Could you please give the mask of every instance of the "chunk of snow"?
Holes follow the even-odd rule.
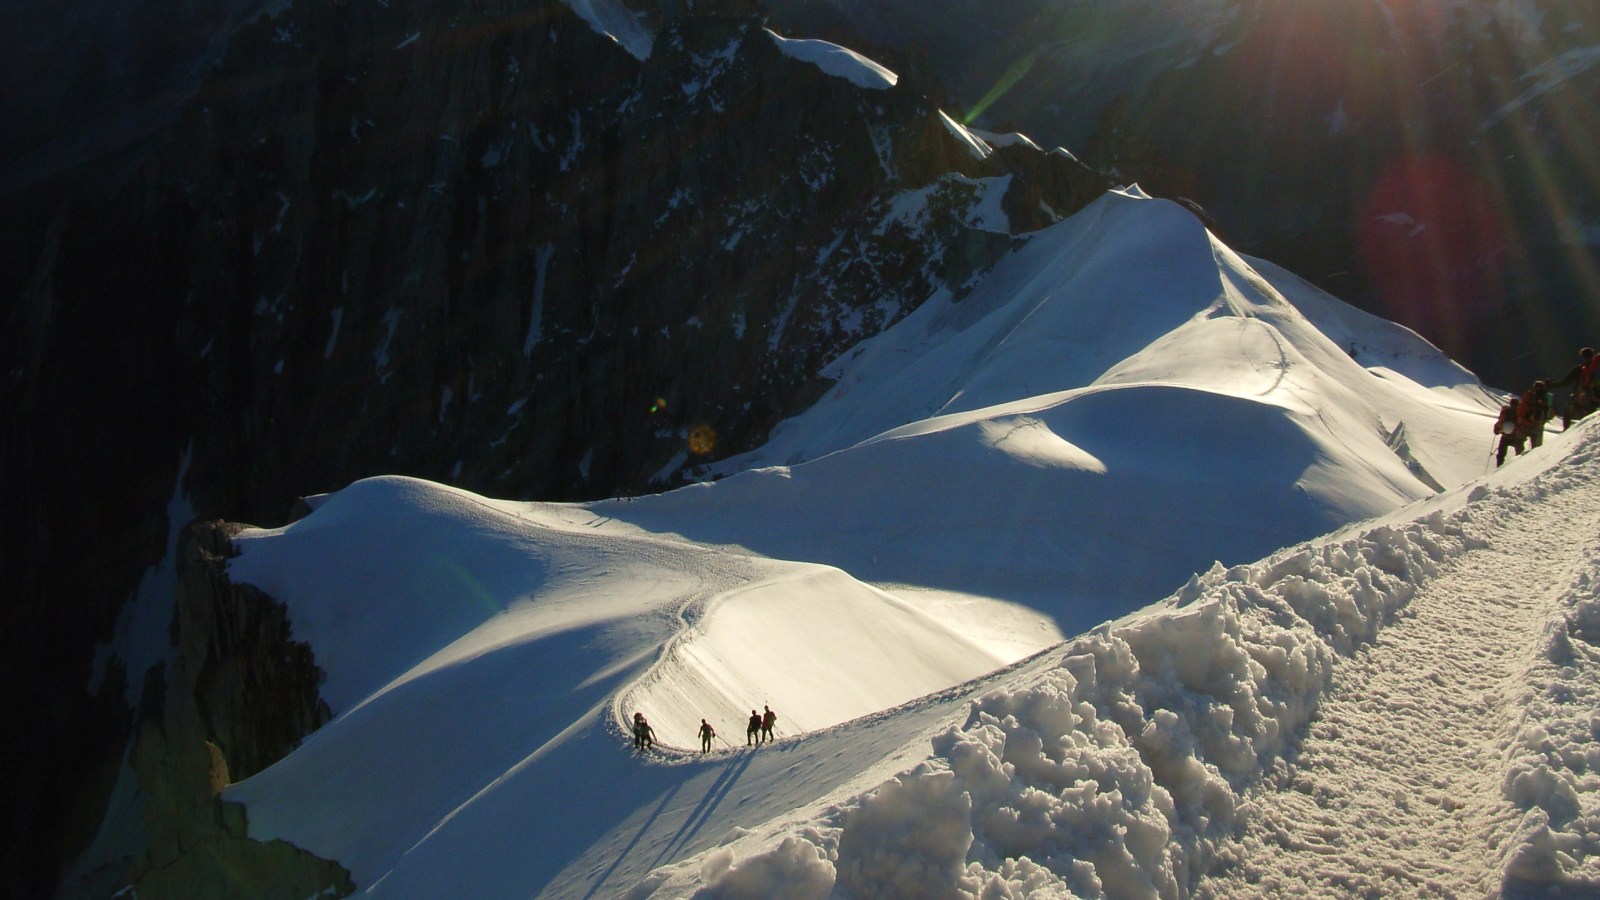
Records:
[[[342,323],[343,307],[335,307],[330,311],[331,325],[329,336],[325,346],[324,359],[331,358],[336,346]]]
[[[968,224],[977,229],[1000,234],[1010,234],[1009,216],[1004,212],[1002,203],[1010,188],[1014,175],[1008,175],[979,179],[980,192],[978,200],[969,213]]]
[[[547,243],[540,246],[535,255],[535,276],[534,295],[529,316],[529,326],[524,338],[523,353],[524,357],[530,357],[533,350],[542,339],[542,322],[549,262],[553,257],[555,244]]]
[[[977,129],[968,129],[971,133],[992,147],[1004,147],[1021,146],[1036,150],[1041,150],[1038,144],[1025,135],[1017,132],[1005,133],[990,132]]]
[[[767,28],[769,35],[784,54],[796,59],[813,64],[827,74],[844,79],[861,88],[879,90],[886,90],[895,86],[900,76],[870,59],[849,49],[823,40],[785,38]]]
[[[941,109],[939,115],[947,130],[965,146],[973,156],[979,159],[986,159],[994,153],[993,148],[964,126],[957,122]]]

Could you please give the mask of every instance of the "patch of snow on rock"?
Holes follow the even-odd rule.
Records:
[[[847,80],[861,88],[877,90],[888,90],[897,84],[899,75],[872,60],[847,48],[823,40],[786,38],[768,29],[768,33],[782,52],[793,58],[813,64],[827,74]]]
[[[941,110],[939,113],[941,120],[950,133],[963,143],[974,156],[979,159],[986,159],[994,153],[994,149],[981,138]]]

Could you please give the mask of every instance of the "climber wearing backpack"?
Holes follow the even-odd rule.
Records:
[[[1538,449],[1542,444],[1545,424],[1552,415],[1551,395],[1545,381],[1537,379],[1518,401],[1518,429],[1527,437],[1531,449]]]
[[[761,736],[763,740],[768,741],[773,740],[773,727],[777,718],[775,713],[768,706],[764,706],[764,713],[761,718],[760,725]]]
[[[713,727],[703,718],[699,730],[699,735],[701,739],[702,747],[702,753],[710,752],[711,746],[711,742],[716,733]]]
[[[1526,439],[1518,425],[1518,409],[1521,401],[1514,399],[1503,405],[1493,431],[1500,437],[1496,458],[1496,467],[1503,465],[1508,449],[1514,449],[1517,454],[1521,454]]]
[[[1580,360],[1564,377],[1554,382],[1552,387],[1571,387],[1571,393],[1563,414],[1563,427],[1569,427],[1571,422],[1576,421],[1593,412],[1600,401],[1596,396],[1596,374],[1600,369],[1600,357],[1592,348],[1586,347],[1580,351]]]

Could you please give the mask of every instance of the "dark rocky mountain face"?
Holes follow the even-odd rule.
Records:
[[[1580,0],[1539,0],[1511,5],[1480,0],[1378,3],[1367,0],[1209,0],[1180,4],[1146,0],[1116,3],[1048,0],[992,4],[961,0],[772,0],[776,25],[916,48],[977,123],[1002,123],[1077,152],[1090,164],[1160,195],[1191,197],[1209,211],[1232,246],[1285,265],[1333,293],[1414,328],[1491,382],[1519,388],[1536,376],[1564,373],[1580,344],[1600,341],[1600,149],[1600,120],[1593,114],[1600,91],[1600,6]]]
[[[175,714],[147,687],[145,711],[123,709],[123,684],[175,677],[117,668],[94,680],[94,656],[144,572],[168,551],[167,502],[182,493],[198,514],[276,525],[292,499],[377,473],[415,474],[503,497],[578,498],[663,488],[688,464],[755,446],[778,420],[818,396],[818,370],[850,345],[892,323],[940,289],[957,293],[1027,232],[1073,212],[1105,188],[1101,178],[1069,158],[1017,144],[978,154],[951,129],[911,77],[889,90],[868,90],[786,54],[747,9],[652,9],[653,47],[641,60],[559,3],[292,2],[271,8],[173,6],[164,20],[194,29],[109,98],[103,74],[73,80],[68,59],[38,89],[95,98],[94,109],[18,135],[8,147],[0,254],[5,292],[0,462],[6,507],[0,554],[8,596],[1,633],[6,719],[27,724],[5,750],[10,771],[41,773],[8,811],[5,870],[10,894],[49,893],[58,867],[94,836],[129,733]],[[88,2],[30,20],[44,39],[61,40],[106,11]],[[229,737],[252,729],[202,714],[200,730],[232,761],[266,754]],[[102,130],[120,102],[137,128]]]

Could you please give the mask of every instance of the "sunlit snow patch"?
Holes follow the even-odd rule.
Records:
[[[1012,418],[1001,418],[980,422],[979,427],[984,443],[1014,460],[1030,466],[1046,468],[1079,469],[1103,475],[1107,470],[1105,464],[1093,455],[1064,439],[1051,430],[1047,424],[1032,416],[1019,416]]]
[[[1037,151],[1043,152],[1039,145],[1025,135],[1018,132],[1004,133],[989,132],[977,129],[967,129],[971,134],[993,147],[1022,146]]]
[[[698,717],[710,712],[751,709],[770,703],[784,714],[775,733],[781,736],[812,731],[892,707],[970,679],[1010,662],[978,647],[972,639],[903,600],[859,582],[836,568],[786,563],[789,573],[743,586],[714,599],[697,623],[676,640],[659,665],[620,700],[625,714],[641,709],[653,723],[673,723],[677,742],[689,743]]]
[[[973,156],[979,159],[986,159],[994,153],[994,149],[981,138],[941,110],[939,114],[942,122],[952,135],[967,147]]]
[[[899,77],[896,73],[850,49],[822,40],[785,38],[767,28],[768,33],[782,52],[793,58],[813,64],[827,74],[847,80],[863,89],[886,90],[896,85]]]

